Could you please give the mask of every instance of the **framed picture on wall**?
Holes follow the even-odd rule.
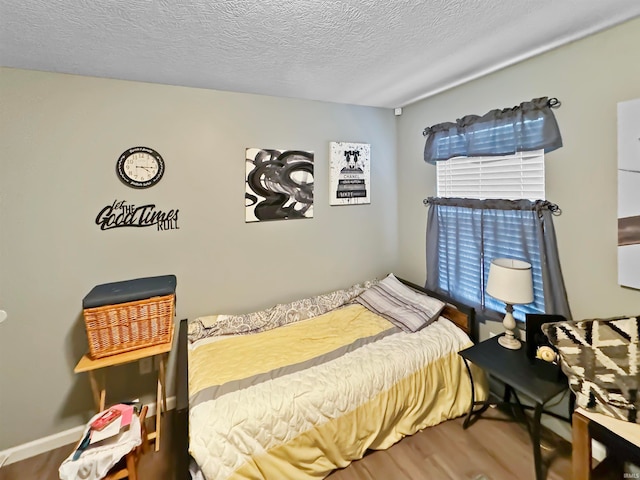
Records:
[[[330,142],[330,205],[370,204],[370,144],[341,142]]]
[[[277,149],[251,148],[246,148],[245,163],[245,222],[252,222],[313,218],[314,189],[314,153],[309,151]]]
[[[620,285],[640,289],[640,99],[618,103],[618,279]]]

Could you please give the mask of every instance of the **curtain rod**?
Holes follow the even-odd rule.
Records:
[[[483,199],[465,198],[443,197],[429,197],[423,200],[424,206],[437,205],[442,205],[452,207],[459,207],[477,209],[510,210],[540,211],[546,209],[550,211],[553,215],[558,216],[562,214],[562,211],[558,205],[546,200],[540,200],[518,199],[513,200],[503,199]]]

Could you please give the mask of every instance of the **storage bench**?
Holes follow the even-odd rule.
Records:
[[[165,275],[97,285],[83,298],[83,311],[91,358],[99,358],[136,349],[170,342],[175,307],[176,275]]]

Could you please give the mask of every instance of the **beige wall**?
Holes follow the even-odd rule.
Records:
[[[640,313],[640,291],[621,287],[617,283],[617,142],[616,115],[617,103],[640,97],[640,18],[542,55],[407,107],[398,122],[399,240],[400,262],[396,272],[418,283],[424,283],[426,276],[424,243],[427,209],[422,203],[422,199],[435,194],[435,167],[422,162],[424,139],[421,133],[424,127],[444,121],[452,121],[466,114],[482,114],[494,108],[510,107],[524,101],[543,96],[557,97],[563,104],[555,113],[563,135],[564,147],[547,155],[546,162],[547,199],[561,206],[562,214],[554,219],[559,246],[560,257],[572,313],[575,319]]]
[[[92,407],[87,374],[73,375],[73,368],[87,347],[81,311],[81,299],[96,284],[139,277],[173,273],[178,276],[177,318],[191,318],[203,314],[244,312],[346,286],[391,271],[397,260],[397,216],[395,118],[390,110],[17,70],[1,69],[0,74],[0,306],[10,318],[0,326],[0,450],[83,424]],[[245,224],[244,218],[244,156],[246,147],[301,149],[315,151],[315,215],[313,219]],[[372,201],[371,205],[329,207],[328,188],[328,147],[330,140],[371,143],[372,169]],[[160,210],[179,209],[179,230],[160,232],[148,227],[100,231],[94,221],[100,209],[116,199],[138,204],[155,203]],[[140,192],[124,186],[115,176],[115,161],[126,148],[142,145],[156,149],[166,160],[166,174],[158,185]],[[128,395],[153,395],[153,375],[139,376],[136,365],[110,370],[108,377],[114,401]]]

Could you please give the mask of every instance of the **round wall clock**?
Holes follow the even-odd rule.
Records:
[[[119,178],[127,185],[134,188],[148,188],[158,183],[164,174],[165,168],[165,164],[163,159],[159,153],[152,149],[147,147],[133,147],[122,153],[117,162],[116,171]]]

